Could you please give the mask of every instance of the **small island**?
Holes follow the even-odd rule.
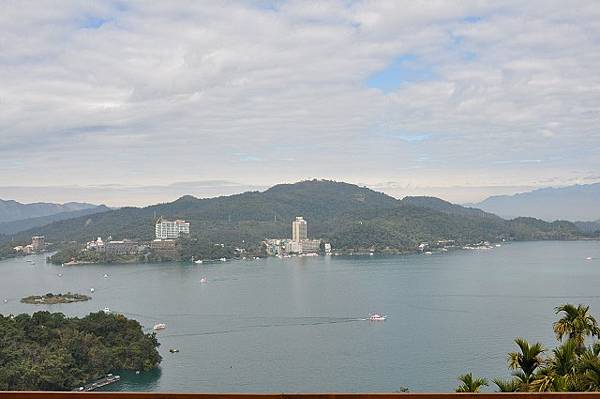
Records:
[[[34,296],[34,295],[22,298],[20,302],[28,304],[44,305],[45,304],[61,304],[79,302],[87,301],[93,298],[87,295],[70,293],[64,294],[58,294],[48,293],[42,296]]]

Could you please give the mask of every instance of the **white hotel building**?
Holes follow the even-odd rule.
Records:
[[[155,228],[155,235],[156,239],[175,239],[190,234],[190,223],[183,220],[177,220],[171,221],[160,217],[156,223]]]

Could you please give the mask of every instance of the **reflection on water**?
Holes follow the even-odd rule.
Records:
[[[600,242],[535,242],[507,244],[489,251],[459,251],[438,255],[294,258],[241,261],[204,265],[174,263],[158,264],[96,265],[65,267],[44,264],[44,257],[33,257],[35,266],[24,259],[0,261],[0,314],[50,310],[78,317],[107,308],[139,321],[148,333],[156,323],[165,323],[167,328],[157,333],[163,359],[161,369],[150,373],[118,372],[124,379],[107,390],[237,392],[314,392],[318,391],[363,392],[393,391],[404,385],[414,391],[450,391],[456,387],[456,376],[469,371],[488,378],[507,377],[506,353],[514,349],[512,340],[519,335],[551,347],[554,341],[551,325],[555,318],[553,307],[565,302],[588,303],[595,314],[600,313]],[[49,292],[78,292],[92,295],[92,300],[80,303],[36,306],[19,303],[21,297]],[[364,320],[371,311],[390,316],[384,323]]]

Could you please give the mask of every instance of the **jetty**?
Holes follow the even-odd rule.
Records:
[[[72,391],[84,392],[88,392],[93,391],[97,389],[111,384],[120,381],[120,376],[116,375],[108,374],[108,375],[92,383],[73,389]]]

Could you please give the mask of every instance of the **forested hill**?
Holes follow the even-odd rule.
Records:
[[[141,208],[125,208],[58,222],[15,235],[15,241],[28,241],[33,234],[44,234],[50,242],[85,241],[97,237],[152,239],[154,217],[182,218],[191,222],[192,236],[208,241],[235,244],[255,244],[267,237],[290,237],[290,221],[296,216],[304,216],[309,223],[309,236],[326,238],[339,247],[412,248],[421,241],[440,239],[454,239],[464,243],[484,239],[567,239],[580,237],[576,227],[569,223],[552,224],[534,219],[507,221],[479,210],[460,207],[435,198],[413,197],[401,201],[370,189],[340,182],[312,180],[298,183],[277,185],[263,192],[249,192],[236,195],[205,199],[185,196],[173,202]],[[0,242],[6,242],[9,237],[1,237]]]

